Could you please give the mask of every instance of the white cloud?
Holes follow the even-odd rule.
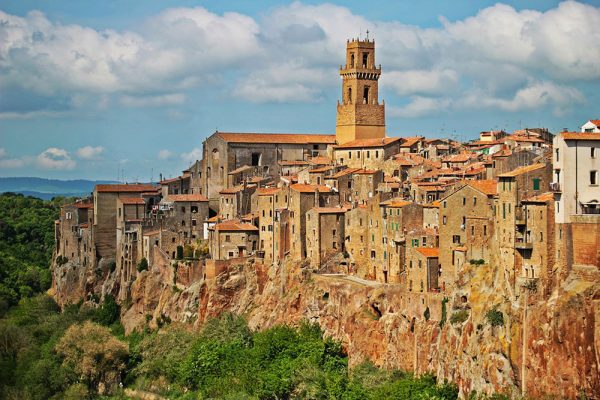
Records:
[[[191,163],[195,162],[197,160],[201,160],[203,156],[203,153],[201,148],[193,148],[190,152],[181,154],[181,158],[184,162]]]
[[[53,147],[47,149],[38,155],[36,159],[37,163],[39,167],[44,169],[65,170],[71,170],[75,168],[76,162],[72,159],[70,155],[66,150]]]
[[[457,21],[441,20],[441,27],[425,29],[395,21],[373,21],[352,13],[348,8],[331,4],[309,5],[297,2],[269,10],[258,19],[236,13],[215,14],[201,7],[168,9],[150,18],[135,31],[97,30],[85,26],[60,24],[35,11],[21,17],[0,12],[0,90],[8,88],[51,98],[68,98],[60,104],[72,107],[93,107],[87,99],[101,98],[97,108],[105,107],[112,95],[125,107],[179,106],[186,101],[186,90],[203,90],[208,85],[219,85],[222,90],[242,99],[255,102],[314,102],[324,98],[324,93],[339,84],[336,67],[343,62],[345,40],[357,35],[357,27],[373,32],[377,42],[377,62],[383,65],[382,83],[401,96],[415,96],[403,112],[425,115],[427,109],[434,112],[449,100],[453,108],[478,106],[463,99],[472,94],[489,99],[489,105],[507,111],[536,107],[555,109],[563,104],[555,89],[530,82],[546,82],[574,99],[581,99],[581,93],[572,93],[576,86],[600,81],[600,8],[567,0],[546,11],[519,10],[501,3],[483,9],[473,16]],[[16,118],[64,111],[48,107],[34,110],[0,110],[0,118]],[[232,90],[229,80],[235,81]]]
[[[165,160],[170,159],[173,155],[174,154],[170,151],[166,149],[163,149],[158,152],[158,159],[161,160]]]
[[[23,167],[29,163],[29,157],[24,156],[20,158],[8,158],[8,153],[5,148],[0,148],[0,168],[11,169],[19,168]]]
[[[104,147],[100,146],[92,147],[94,146],[85,146],[81,148],[79,148],[76,152],[77,156],[81,159],[86,160],[93,160],[97,159],[104,150]]]
[[[142,96],[138,97],[126,95],[122,96],[120,99],[121,104],[131,107],[154,107],[168,105],[172,105],[183,104],[185,101],[185,95],[181,93],[173,93],[175,94],[170,94],[151,96]]]
[[[393,117],[408,118],[416,118],[428,115],[438,115],[446,111],[452,103],[447,99],[440,99],[417,96],[412,98],[410,103],[403,107],[392,107],[388,108],[388,115]]]

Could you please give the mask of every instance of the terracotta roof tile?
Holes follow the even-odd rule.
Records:
[[[257,189],[258,195],[261,196],[272,195],[280,191],[280,188],[275,187],[273,188],[261,188]]]
[[[500,174],[499,173],[498,177],[514,177],[544,168],[547,165],[538,163],[537,164],[533,164],[525,166],[522,166],[515,169],[506,173]]]
[[[412,204],[412,202],[398,199],[390,199],[379,204],[385,206],[389,208],[401,208],[408,205]]]
[[[258,143],[281,144],[304,144],[308,143],[321,144],[335,144],[336,139],[335,135],[317,134],[302,134],[280,133],[245,133],[223,132],[216,132],[216,134],[224,140],[231,143]]]
[[[119,198],[119,201],[123,203],[121,204],[128,205],[145,205],[145,200],[140,197],[125,197],[123,198]]]
[[[322,167],[316,168],[309,171],[309,173],[321,173],[329,171],[333,169],[335,167],[331,166],[324,166]]]
[[[415,249],[424,256],[428,258],[438,258],[439,256],[439,248],[435,247],[419,247]]]
[[[245,166],[241,166],[229,172],[228,175],[235,175],[245,171],[252,170],[252,167],[247,165],[243,165]]]
[[[334,146],[338,149],[357,148],[370,148],[383,147],[394,143],[402,139],[398,137],[394,138],[388,137],[386,138],[364,139],[360,139],[356,140],[340,145]]]
[[[424,139],[424,137],[420,136],[416,136],[414,137],[410,137],[404,138],[404,140],[400,147],[404,147],[404,148],[413,146],[415,144]]]
[[[317,190],[320,192],[331,192],[331,189],[329,187],[322,185],[300,184],[293,184],[289,187],[295,191],[303,193],[309,193],[314,192]]]
[[[360,170],[360,168],[347,168],[343,170],[333,175],[332,174],[332,178],[339,178],[346,175],[354,173],[356,171]]]
[[[476,189],[489,196],[493,196],[497,194],[497,180],[493,179],[491,180],[474,180],[466,181],[466,184]]]
[[[113,193],[140,192],[138,193],[152,191],[156,189],[156,187],[152,185],[148,184],[98,184],[95,188],[96,193],[97,192]]]
[[[542,194],[523,200],[523,202],[545,203],[549,201],[553,201],[554,199],[554,194],[551,192],[547,192]]]
[[[227,220],[217,224],[212,228],[217,231],[258,231],[257,227],[251,224],[238,221],[239,220]]]
[[[565,132],[558,134],[565,140],[600,140],[600,133],[592,133],[572,132]]]
[[[278,162],[279,165],[284,166],[301,166],[308,165],[308,163],[307,161],[295,160],[282,160]]]

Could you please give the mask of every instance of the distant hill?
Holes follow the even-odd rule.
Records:
[[[31,177],[0,177],[0,193],[7,192],[13,192],[36,197],[43,199],[50,199],[56,196],[75,197],[87,195],[92,192],[96,184],[118,183],[114,181],[99,181],[79,179],[75,180],[64,180],[50,179]]]

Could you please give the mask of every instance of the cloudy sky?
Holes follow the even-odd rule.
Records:
[[[565,127],[575,129],[590,118],[600,118],[600,2],[510,1],[502,4],[491,1],[344,1],[322,2],[230,1],[159,1],[4,0],[0,6],[0,176],[36,176],[58,178],[116,179],[120,170],[128,181],[176,175],[201,154],[201,141],[216,129],[224,131],[335,133],[335,104],[340,95],[339,65],[343,62],[346,39],[369,32],[376,41],[376,62],[381,64],[380,97],[385,99],[388,136],[454,136],[467,141],[483,130],[541,126],[557,131]]]

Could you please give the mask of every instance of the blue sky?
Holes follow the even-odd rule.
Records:
[[[116,179],[120,170],[128,181],[176,175],[201,153],[202,140],[216,129],[224,131],[326,133],[335,132],[335,104],[340,95],[340,80],[336,70],[343,61],[346,39],[369,30],[377,43],[376,58],[383,68],[379,96],[386,101],[388,136],[426,135],[431,137],[452,136],[466,141],[483,130],[541,126],[557,131],[565,127],[574,130],[590,118],[599,118],[600,82],[600,2],[509,1],[501,3],[486,1],[345,1],[333,2],[221,1],[109,1],[5,0],[0,7],[0,176],[36,176],[58,178]]]

